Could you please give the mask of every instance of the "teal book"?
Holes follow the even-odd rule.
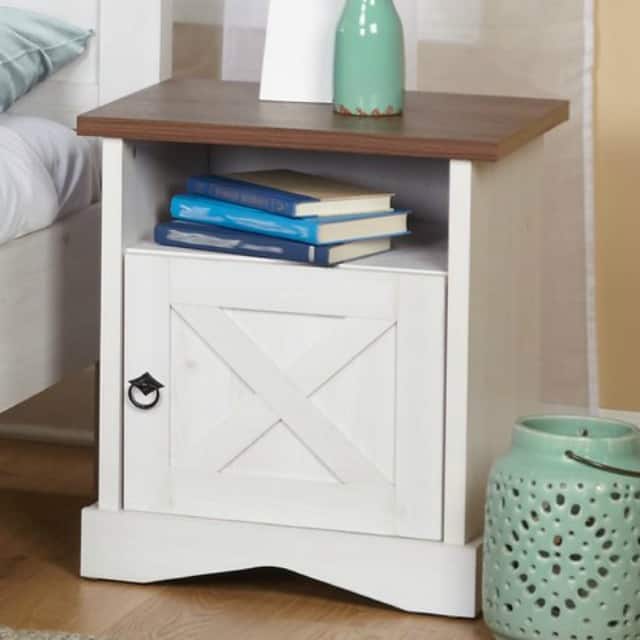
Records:
[[[192,195],[178,195],[173,198],[171,204],[171,216],[177,220],[209,224],[250,233],[254,233],[316,245],[323,245],[372,238],[404,235],[408,233],[407,223],[409,211],[396,211],[363,215],[318,217],[314,218],[291,218],[210,198]]]

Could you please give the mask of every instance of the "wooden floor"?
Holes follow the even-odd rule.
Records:
[[[78,578],[79,532],[79,510],[92,502],[93,468],[91,451],[87,450],[16,442],[0,441],[0,624],[20,628],[53,629],[105,636],[115,639],[240,640],[419,640],[486,640],[491,637],[481,622],[469,622],[407,615],[336,589],[284,572],[269,569],[149,586],[137,586],[85,581]]]

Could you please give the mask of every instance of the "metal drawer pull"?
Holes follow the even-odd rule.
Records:
[[[160,390],[164,388],[164,385],[158,381],[148,372],[135,379],[129,381],[130,386],[128,392],[129,399],[133,406],[142,410],[151,410],[159,403],[160,397]],[[151,401],[145,404],[137,400],[134,391],[139,391],[144,397],[152,396]]]

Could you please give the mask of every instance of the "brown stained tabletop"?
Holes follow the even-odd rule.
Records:
[[[78,118],[78,131],[81,135],[163,142],[197,143],[401,156],[459,159],[479,161],[497,161],[567,120],[569,116],[569,102],[556,100],[409,92],[403,117],[364,118],[335,115],[330,105],[260,102],[257,84],[220,82],[201,79],[174,79],[149,88],[83,115]]]

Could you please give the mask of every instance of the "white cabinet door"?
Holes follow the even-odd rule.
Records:
[[[294,265],[175,257],[131,252],[126,259],[126,381],[148,372],[164,385],[157,405],[146,411],[127,400],[125,410],[125,509],[432,539],[441,539],[442,513],[445,279],[438,276],[315,268]],[[143,403],[154,399],[135,392],[133,398]]]

